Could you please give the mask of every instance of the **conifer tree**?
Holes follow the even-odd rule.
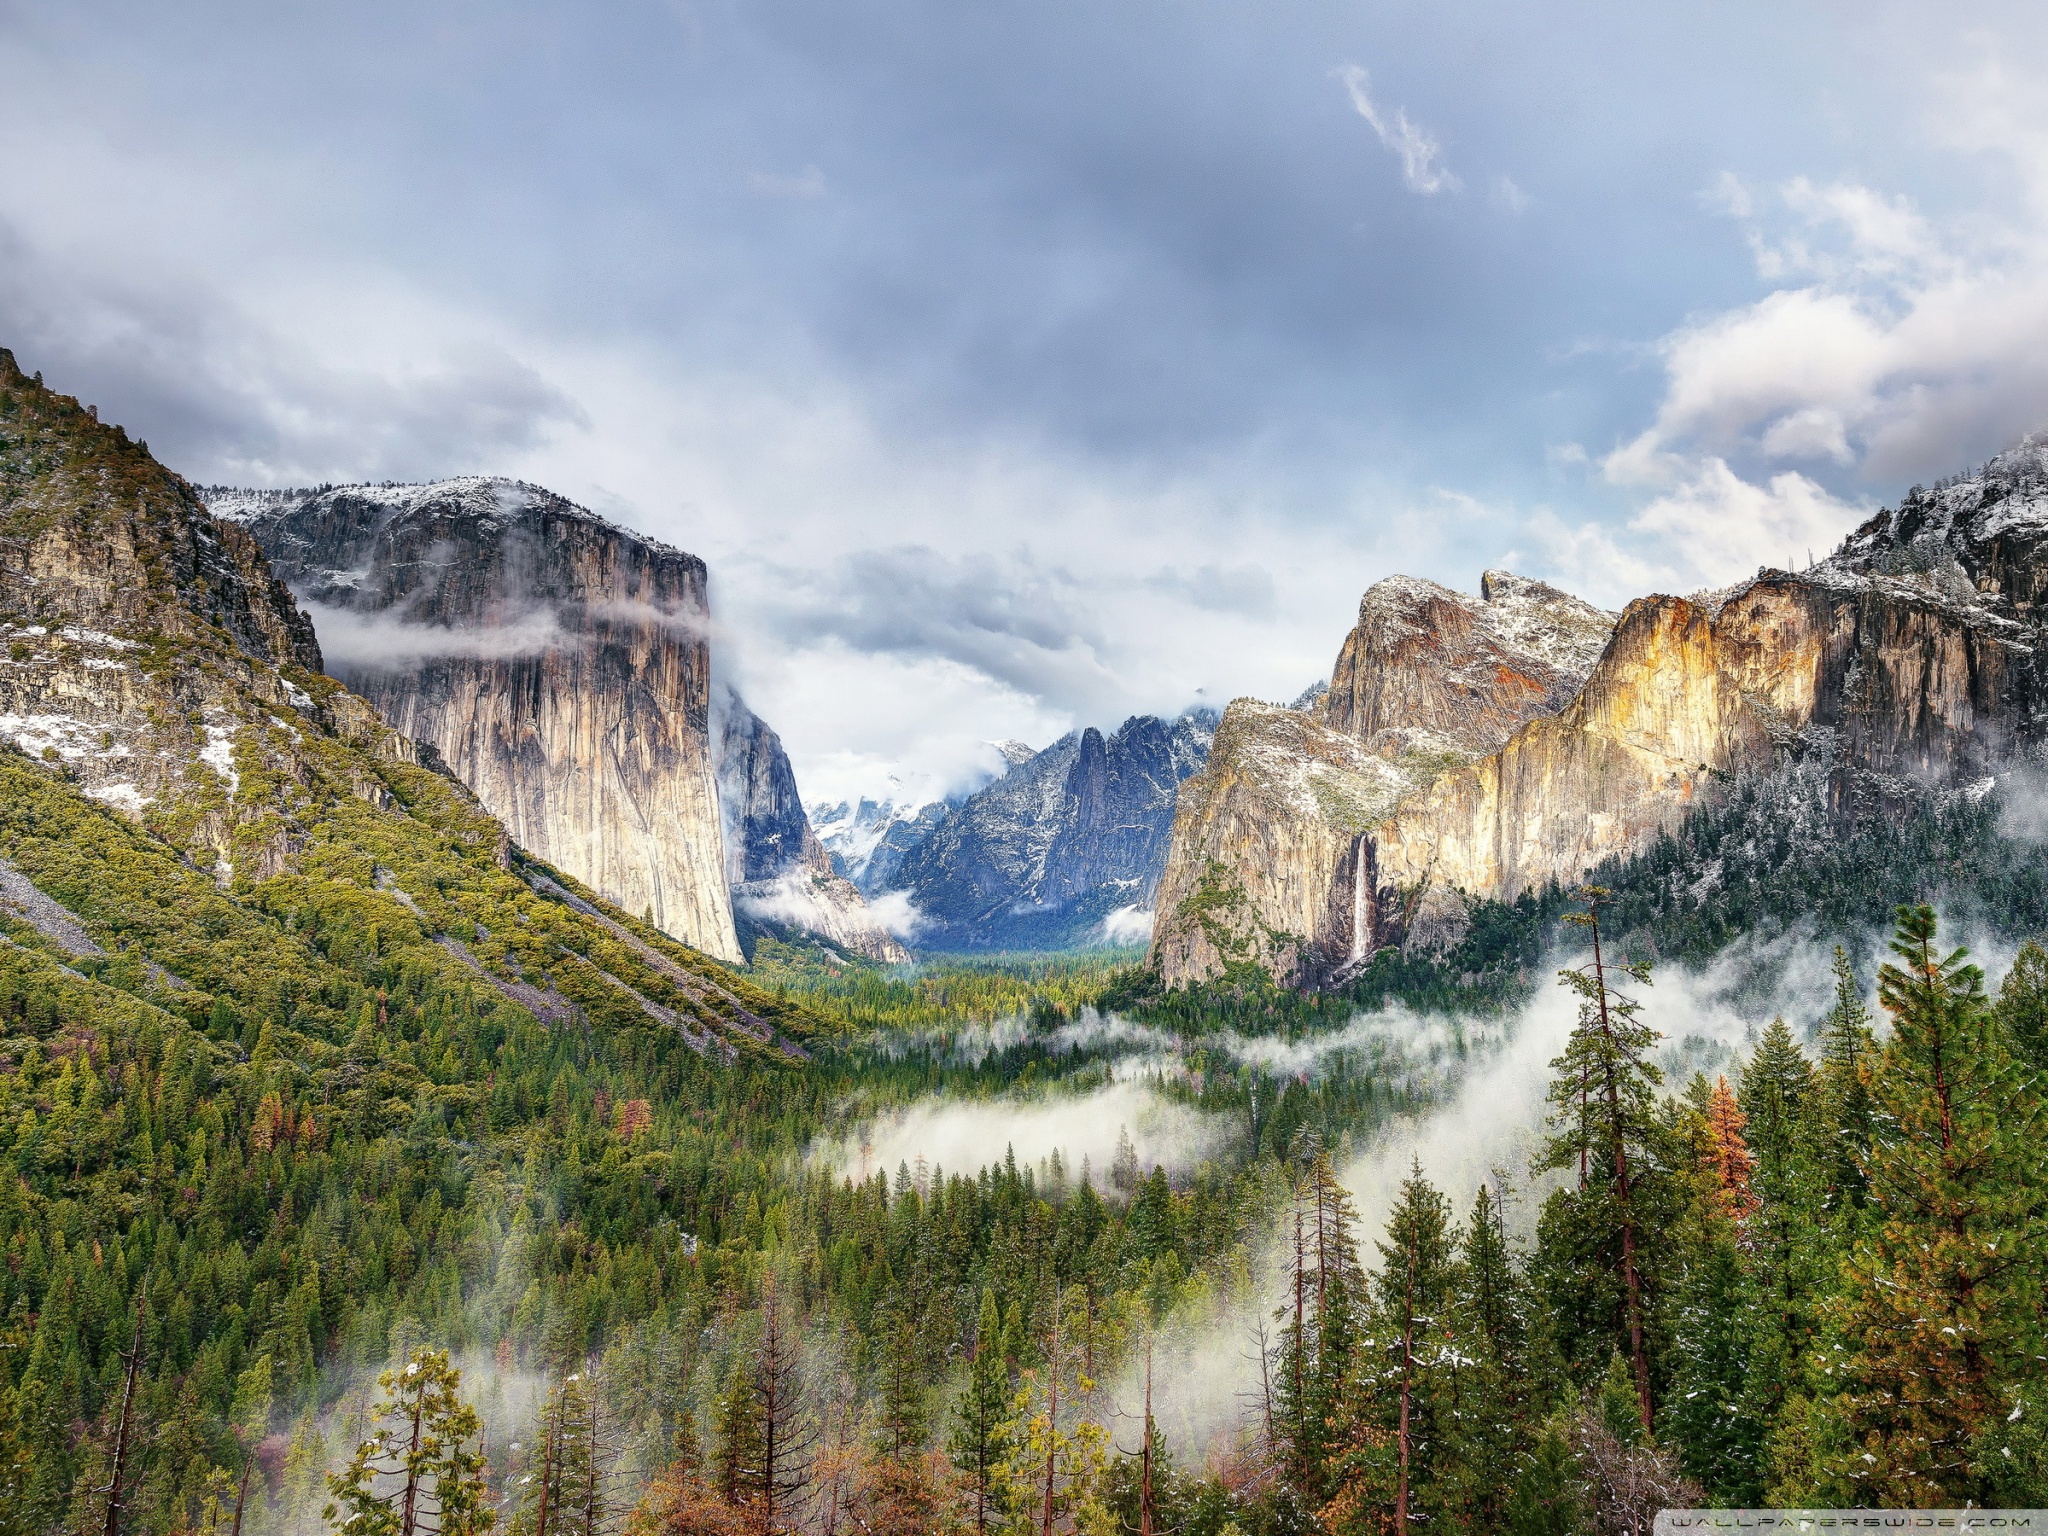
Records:
[[[745,1508],[758,1503],[762,1495],[765,1458],[754,1387],[755,1361],[744,1354],[731,1361],[713,1408],[713,1480],[719,1497],[728,1505]]]
[[[1756,1502],[1763,1425],[1749,1400],[1755,1285],[1742,1259],[1761,1205],[1754,1188],[1755,1164],[1743,1134],[1746,1117],[1723,1077],[1710,1090],[1696,1077],[1679,1117],[1682,1139],[1693,1146],[1689,1204],[1671,1236],[1681,1258],[1669,1295],[1670,1385],[1663,1428],[1687,1474],[1698,1479],[1718,1501],[1742,1505]]]
[[[1608,962],[1603,952],[1598,910],[1609,892],[1589,886],[1579,893],[1585,908],[1567,919],[1587,930],[1593,950],[1589,964],[1560,971],[1560,981],[1580,998],[1578,1021],[1565,1050],[1552,1064],[1555,1074],[1550,1091],[1554,1132],[1538,1162],[1539,1169],[1580,1168],[1582,1178],[1594,1178],[1618,1239],[1613,1262],[1621,1286],[1626,1349],[1633,1368],[1641,1424],[1646,1432],[1653,1423],[1645,1292],[1640,1259],[1642,1214],[1639,1187],[1651,1168],[1650,1146],[1655,1134],[1655,1092],[1663,1077],[1648,1055],[1659,1035],[1639,1018],[1641,1003],[1614,988],[1616,974],[1648,984],[1648,966],[1640,961]]]
[[[1874,1122],[1867,1077],[1877,1057],[1870,1019],[1845,949],[1838,945],[1834,952],[1835,1002],[1822,1022],[1821,1063],[1817,1081],[1820,1119],[1824,1142],[1820,1170],[1836,1213],[1860,1211],[1866,1190],[1863,1169],[1874,1134]]]
[[[1753,1186],[1756,1164],[1744,1135],[1747,1117],[1723,1076],[1712,1091],[1705,1116],[1705,1147],[1710,1198],[1732,1226],[1738,1241],[1746,1234],[1746,1228],[1756,1214],[1760,1201]]]
[[[1312,1506],[1328,1498],[1336,1416],[1356,1343],[1361,1276],[1356,1253],[1356,1214],[1327,1153],[1318,1143],[1308,1142],[1306,1164],[1297,1177],[1290,1216],[1292,1240],[1287,1298],[1275,1318],[1282,1324],[1275,1394],[1275,1420],[1282,1439],[1290,1483]]]
[[[2048,1166],[2041,1144],[2042,1104],[1992,1019],[1980,972],[1960,949],[1939,953],[1935,913],[1924,907],[1901,907],[1879,993],[1894,1027],[1870,1083],[1878,1131],[1865,1165],[1875,1225],[1853,1252],[1831,1321],[1840,1347],[1828,1358],[1831,1392],[1817,1406],[1818,1479],[1829,1495],[1860,1504],[1939,1507],[1984,1500],[1988,1478],[1972,1461],[1976,1444],[2006,1410],[2005,1388],[2032,1375],[2042,1341],[2040,1289],[2048,1225]]]
[[[373,1411],[374,1432],[360,1444],[344,1470],[328,1479],[332,1500],[322,1514],[329,1523],[345,1523],[352,1536],[484,1536],[495,1524],[496,1512],[487,1505],[481,1453],[472,1445],[483,1429],[475,1412],[460,1397],[460,1373],[450,1363],[446,1351],[424,1347],[414,1350],[402,1370],[386,1370],[378,1380],[384,1398]]]
[[[1081,1404],[1096,1388],[1083,1369],[1081,1342],[1087,1327],[1087,1297],[1077,1284],[1062,1292],[1050,1307],[1038,1365],[1024,1373],[1021,1387],[1013,1400],[1009,1459],[1004,1468],[1003,1500],[1015,1511],[1014,1526],[1040,1536],[1056,1536],[1098,1528],[1104,1518],[1098,1490],[1105,1466],[1106,1435],[1101,1426],[1080,1416]]]
[[[1507,1521],[1509,1500],[1528,1441],[1531,1386],[1529,1375],[1527,1299],[1508,1244],[1502,1203],[1489,1186],[1481,1184],[1459,1242],[1451,1346],[1464,1357],[1463,1368],[1452,1373],[1456,1391],[1447,1429],[1440,1483],[1442,1502],[1455,1523],[1472,1530],[1499,1530]]]
[[[984,1288],[966,1386],[957,1411],[956,1425],[949,1447],[954,1463],[966,1479],[972,1521],[978,1536],[984,1536],[1000,1513],[998,1473],[1008,1453],[1009,1375],[1002,1345],[1003,1332],[993,1291]]]
[[[1588,1495],[1579,1466],[1564,1430],[1554,1423],[1543,1427],[1518,1474],[1509,1495],[1505,1528],[1511,1536],[1583,1536]]]
[[[2014,1053],[2034,1070],[2048,1070],[2048,952],[2035,940],[2022,946],[2000,988],[1996,1011],[1997,1021]]]
[[[892,1308],[883,1340],[880,1430],[880,1449],[892,1457],[908,1456],[924,1449],[928,1426],[925,1379],[917,1326],[910,1306]]]
[[[1378,1250],[1381,1261],[1371,1280],[1370,1309],[1347,1393],[1344,1445],[1329,1498],[1331,1524],[1342,1533],[1389,1528],[1398,1535],[1438,1514],[1446,1490],[1439,1486],[1457,1406],[1459,1369],[1464,1363],[1454,1314],[1459,1283],[1449,1204],[1415,1165],[1404,1182]]]
[[[1839,1264],[1841,1245],[1826,1230],[1827,1175],[1822,1141],[1813,1131],[1827,1113],[1815,1073],[1780,1018],[1765,1030],[1742,1074],[1741,1105],[1752,1162],[1750,1181],[1753,1202],[1734,1224],[1745,1273],[1743,1309],[1746,1338],[1711,1381],[1724,1383],[1738,1358],[1748,1374],[1739,1405],[1715,1434],[1718,1441],[1740,1448],[1744,1458],[1759,1444],[1763,1426],[1779,1417],[1813,1339],[1817,1299]],[[1711,1240],[1703,1238],[1702,1259],[1712,1254]],[[1709,1283],[1709,1293],[1726,1296],[1718,1282]],[[1720,1388],[1702,1381],[1702,1391]],[[1725,1454],[1717,1465],[1733,1465]]]

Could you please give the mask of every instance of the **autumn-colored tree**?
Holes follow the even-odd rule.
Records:
[[[1710,1196],[1742,1237],[1761,1203],[1752,1186],[1755,1163],[1743,1134],[1748,1120],[1724,1076],[1717,1080],[1705,1112],[1705,1163],[1711,1177]]]
[[[951,1470],[944,1456],[935,1452],[913,1452],[902,1454],[879,1453],[863,1459],[846,1512],[850,1529],[865,1536],[953,1536],[964,1528],[955,1512]]]
[[[750,1536],[754,1529],[745,1512],[726,1501],[694,1465],[678,1462],[659,1475],[649,1486],[627,1523],[628,1536]]]

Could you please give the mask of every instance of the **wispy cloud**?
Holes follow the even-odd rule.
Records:
[[[756,170],[749,173],[748,180],[750,188],[756,195],[764,197],[802,200],[823,197],[827,191],[826,179],[823,174],[814,164],[794,175],[773,173]]]
[[[1426,196],[1461,189],[1461,180],[1442,163],[1442,147],[1433,133],[1411,120],[1403,107],[1383,108],[1369,95],[1370,74],[1362,67],[1352,63],[1335,72],[1345,87],[1355,111],[1371,126],[1384,146],[1401,160],[1404,181],[1410,189]]]

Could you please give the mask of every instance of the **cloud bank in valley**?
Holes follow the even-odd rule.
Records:
[[[1212,1153],[1225,1131],[1213,1118],[1163,1098],[1142,1081],[1119,1081],[1088,1092],[986,1100],[932,1099],[880,1115],[845,1140],[815,1154],[820,1160],[857,1179],[919,1163],[968,1176],[1013,1154],[1019,1166],[1040,1167],[1057,1152],[1070,1178],[1079,1179],[1085,1161],[1099,1187],[1105,1180],[1122,1138],[1127,1136],[1143,1167],[1162,1166],[1173,1172],[1186,1172]]]

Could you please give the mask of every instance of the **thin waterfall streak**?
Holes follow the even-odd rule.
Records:
[[[1353,929],[1351,939],[1350,960],[1355,963],[1364,959],[1366,906],[1364,861],[1366,839],[1362,833],[1356,840],[1354,862]]]

